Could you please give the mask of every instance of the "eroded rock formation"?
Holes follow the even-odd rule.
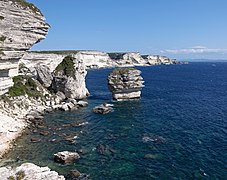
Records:
[[[174,59],[171,59],[165,56],[154,55],[150,55],[148,56],[144,56],[142,57],[146,60],[149,65],[166,65],[175,64],[179,64],[181,63]]]
[[[0,95],[8,91],[8,88],[13,85],[12,77],[17,75],[18,71],[18,63],[20,58],[24,55],[25,51],[29,49],[36,43],[45,38],[45,36],[48,32],[49,25],[45,23],[45,19],[39,10],[33,5],[22,0],[1,0],[0,3]]]
[[[54,155],[54,160],[59,163],[65,164],[69,163],[73,163],[74,161],[79,159],[80,157],[78,153],[76,152],[62,151],[64,152],[59,152],[55,154]]]
[[[108,86],[110,90],[112,93],[113,99],[120,101],[121,100],[135,99],[140,98],[141,94],[141,90],[144,86],[143,84],[144,82],[142,77],[140,75],[141,73],[142,72],[134,68],[118,68],[120,69],[116,69],[111,73],[109,74],[108,79]]]
[[[87,73],[85,66],[82,60],[77,59],[73,56],[66,56],[63,61],[58,65],[53,73],[53,76],[52,89],[56,92],[60,91],[64,93],[67,98],[79,99],[83,99],[89,95],[89,93],[86,87],[85,81],[85,77]]]
[[[36,180],[65,180],[65,178],[54,171],[52,171],[47,167],[40,167],[35,165],[31,163],[25,163],[20,166],[16,168],[10,167],[1,167],[0,170],[1,180],[21,179]]]

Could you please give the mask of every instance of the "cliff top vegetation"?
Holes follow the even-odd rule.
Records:
[[[60,64],[56,67],[55,72],[55,73],[59,74],[57,73],[63,73],[63,75],[65,75],[69,77],[74,77],[75,75],[74,59],[71,55],[67,55],[69,56],[66,56]]]
[[[12,86],[9,90],[9,96],[13,97],[18,96],[26,95],[26,94],[30,97],[40,97],[42,96],[40,92],[37,89],[37,85],[33,79],[31,77],[27,76],[20,75],[18,76],[13,77],[14,86]]]
[[[112,75],[117,75],[121,76],[127,74],[131,71],[136,70],[135,68],[127,67],[125,68],[118,68],[114,70],[111,74]]]
[[[25,0],[11,0],[11,1],[20,5],[25,8],[29,8],[30,9],[34,12],[37,13],[37,12],[41,13],[41,12],[34,4],[30,3]]]

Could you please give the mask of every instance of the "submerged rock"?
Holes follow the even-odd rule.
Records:
[[[154,142],[160,144],[162,144],[166,142],[166,139],[164,137],[156,135],[152,136],[144,136],[142,139],[143,142],[145,143],[150,142]]]
[[[31,142],[34,143],[40,142],[42,140],[38,138],[31,138]]]
[[[94,113],[103,114],[107,114],[113,111],[113,108],[105,105],[106,104],[102,104],[102,105],[94,107],[93,110]]]
[[[113,71],[113,72],[109,74],[108,79],[108,85],[109,89],[112,93],[113,99],[120,101],[123,100],[136,99],[140,98],[141,94],[141,90],[144,86],[143,84],[144,82],[142,77],[140,75],[141,73],[142,72],[134,68],[120,68]]]
[[[70,175],[72,178],[76,178],[80,177],[81,173],[76,169],[70,171]]]
[[[64,152],[59,152],[55,154],[54,153],[54,158],[55,162],[62,163],[62,164],[66,164],[71,163],[80,158],[79,154],[76,152],[62,151]]]
[[[143,157],[146,159],[156,159],[160,157],[160,155],[158,154],[147,154]]]
[[[81,173],[76,169],[72,170],[71,170],[68,176],[68,178],[72,179],[73,180],[88,180],[89,179],[89,175],[82,173]]]
[[[109,145],[104,145],[100,144],[96,146],[96,152],[101,155],[114,155],[112,154],[116,153],[116,151],[108,146]]]
[[[88,104],[88,102],[84,101],[78,101],[77,105],[81,107],[86,107]]]
[[[48,136],[49,135],[49,131],[40,131],[40,135],[44,136]]]

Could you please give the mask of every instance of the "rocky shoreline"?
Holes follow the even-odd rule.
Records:
[[[46,23],[43,15],[34,5],[23,0],[12,0],[8,1],[4,0],[0,2],[0,91],[0,158],[13,146],[13,142],[21,135],[26,127],[42,125],[42,121],[44,114],[57,110],[65,111],[76,110],[86,106],[87,102],[83,101],[89,94],[86,87],[85,78],[87,73],[87,69],[111,68],[120,67],[145,66],[167,64],[182,64],[177,61],[164,56],[156,56],[142,55],[137,52],[113,53],[108,53],[96,51],[54,51],[32,52],[26,52],[36,43],[44,39],[50,26]],[[55,172],[50,171],[47,167],[42,168],[28,163],[16,168],[4,167],[0,168],[0,173],[5,175],[2,179],[15,178],[20,175],[28,179],[32,177],[37,180],[41,178],[48,179],[64,179],[64,177],[60,176]],[[137,92],[142,88],[141,82]],[[22,168],[23,173],[18,175]],[[78,174],[76,170],[74,173]]]

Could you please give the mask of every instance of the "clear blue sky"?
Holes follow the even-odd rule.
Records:
[[[180,59],[189,58],[202,58],[227,59],[227,0],[28,0],[36,5],[42,11],[51,27],[46,39],[33,47],[33,50],[48,50],[71,49],[98,50],[111,52],[126,51],[138,51],[144,54],[160,54]]]

